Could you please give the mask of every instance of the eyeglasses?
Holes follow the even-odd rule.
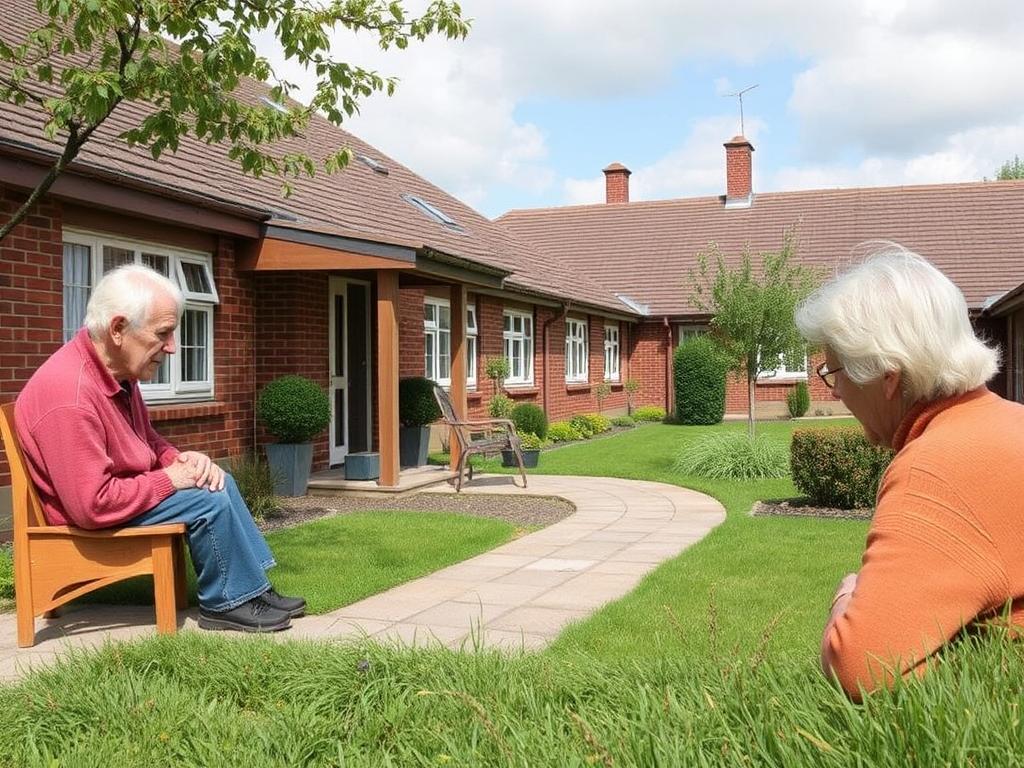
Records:
[[[816,372],[817,374],[829,389],[833,389],[836,383],[836,378],[835,374],[843,369],[842,365],[831,370],[827,368],[827,363],[823,363],[817,367]]]

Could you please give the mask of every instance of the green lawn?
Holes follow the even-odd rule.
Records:
[[[453,514],[397,511],[373,511],[325,518],[299,526],[269,533],[267,539],[279,563],[269,574],[279,592],[306,596],[309,613],[324,613],[494,548],[512,538],[516,527],[504,521]],[[84,599],[98,602],[119,604],[152,602],[152,580],[148,576],[122,582],[90,594]],[[7,592],[13,598],[13,581],[10,551],[0,549],[0,609]],[[195,580],[190,564],[188,571],[190,603],[195,604]],[[7,601],[8,608],[13,609],[13,601]]]

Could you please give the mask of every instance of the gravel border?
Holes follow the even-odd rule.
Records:
[[[262,531],[270,531],[287,528],[327,516],[367,511],[394,510],[432,512],[445,512],[504,520],[518,527],[546,527],[575,513],[576,507],[565,499],[547,496],[439,493],[416,493],[398,498],[390,496],[371,497],[335,496],[310,496],[279,498],[283,513],[271,516],[258,525]]]
[[[780,501],[756,501],[749,513],[753,516],[777,516],[810,517],[838,519],[870,520],[874,512],[873,508],[853,509],[849,510],[827,507],[820,507],[814,506],[801,499],[793,499]]]

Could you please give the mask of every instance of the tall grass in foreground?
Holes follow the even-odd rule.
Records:
[[[790,472],[788,446],[769,435],[760,434],[752,438],[745,433],[735,432],[720,432],[707,435],[678,448],[674,466],[675,471],[682,475],[712,479],[751,480],[786,477]]]
[[[1024,733],[1019,706],[1024,685],[1024,646],[997,635],[969,639],[950,650],[929,677],[870,697],[864,706],[853,705],[809,665],[782,660],[735,662],[724,659],[602,662],[587,656],[460,654],[442,650],[401,651],[369,643],[280,645],[265,639],[245,643],[189,633],[81,653],[16,685],[0,688],[0,766],[247,766],[428,766],[446,765],[559,766],[1011,766],[1024,764]]]

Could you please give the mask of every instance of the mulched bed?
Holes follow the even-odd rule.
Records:
[[[456,513],[504,520],[518,527],[544,527],[567,517],[577,511],[574,505],[560,498],[539,496],[487,494],[419,493],[399,498],[388,496],[373,497],[329,496],[307,496],[281,499],[282,513],[269,517],[259,525],[261,530],[268,531],[289,527],[330,515],[367,511],[392,510]]]
[[[812,505],[805,499],[798,498],[776,501],[757,501],[754,505],[750,513],[755,516],[790,516],[870,520],[874,512],[873,508],[866,508],[849,510],[826,507],[820,507]]]

